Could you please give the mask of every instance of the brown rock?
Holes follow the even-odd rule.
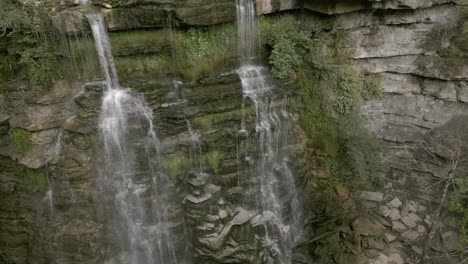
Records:
[[[335,192],[338,196],[344,200],[347,200],[349,197],[349,190],[346,186],[342,185],[339,185],[335,186]]]

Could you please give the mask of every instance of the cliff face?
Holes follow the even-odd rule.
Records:
[[[452,169],[453,151],[466,144],[468,99],[468,61],[466,44],[468,40],[467,1],[382,1],[330,2],[305,0],[303,9],[293,1],[259,1],[256,6],[265,14],[292,9],[307,23],[322,30],[344,30],[349,38],[348,45],[358,68],[370,74],[380,74],[383,94],[365,102],[361,111],[368,121],[368,128],[385,146],[378,171],[384,179],[385,188],[381,191],[357,193],[340,206],[354,216],[353,204],[364,201],[365,207],[376,213],[371,217],[356,217],[348,231],[340,231],[343,237],[350,235],[353,239],[343,240],[346,250],[337,253],[333,246],[325,247],[327,251],[302,246],[294,258],[308,264],[312,256],[325,256],[325,263],[403,263],[409,263],[420,255],[439,200],[444,181]],[[85,84],[73,81],[59,81],[47,90],[30,87],[24,80],[4,84],[0,91],[0,263],[103,263],[106,252],[104,232],[106,222],[100,212],[95,199],[99,144],[97,128],[103,86],[98,82]],[[230,73],[183,83],[181,93],[186,100],[178,100],[171,82],[153,78],[127,78],[122,85],[143,94],[153,109],[168,168],[173,165],[174,209],[173,230],[177,237],[189,232],[191,249],[186,248],[187,241],[178,241],[178,253],[194,257],[194,263],[253,263],[265,257],[259,238],[254,235],[261,215],[241,207],[239,202],[253,192],[246,183],[241,189],[238,182],[248,182],[239,168],[239,149],[249,152],[252,142],[238,133],[242,119],[246,120],[249,132],[254,133],[254,112],[251,105],[243,100],[238,74]],[[236,14],[234,2],[230,1],[135,1],[110,9],[100,9],[106,16],[110,30],[130,30],[166,27],[169,13],[178,26],[211,25],[234,20]],[[215,165],[207,166],[208,176],[195,174],[180,161],[189,158],[193,142],[186,126],[187,118],[200,136],[203,153],[221,153]],[[295,155],[294,167],[300,176],[306,164],[303,136],[297,121],[298,115],[291,118],[292,139],[289,151]],[[457,237],[453,227],[442,223],[432,245],[433,254],[457,250]],[[60,12],[54,18],[55,23],[68,32],[83,30],[81,6]],[[140,49],[125,49],[124,56],[145,56],[150,47]],[[437,258],[438,263],[458,263],[448,255]],[[465,165],[460,161],[459,174],[466,173]],[[286,86],[278,92],[288,94]],[[327,243],[336,238],[331,235]],[[244,103],[247,110],[240,110]]]

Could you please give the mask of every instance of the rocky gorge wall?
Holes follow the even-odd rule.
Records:
[[[399,263],[416,263],[420,257],[442,187],[440,180],[446,178],[450,167],[443,162],[451,159],[440,145],[447,145],[446,138],[466,130],[460,124],[465,123],[468,92],[466,4],[462,1],[363,1],[344,7],[338,2],[317,8],[315,2],[304,1],[305,10],[292,3],[262,1],[257,4],[265,14],[295,7],[297,16],[318,30],[345,30],[357,67],[370,74],[380,75],[383,94],[362,104],[362,114],[367,117],[369,129],[385,146],[379,167],[385,188],[378,190],[357,190],[350,195],[337,192],[341,208],[350,218],[339,232],[328,235],[322,247],[303,245],[297,249],[296,263]],[[102,86],[99,82],[87,84],[71,81],[58,81],[47,91],[32,88],[26,81],[15,81],[2,86],[0,97],[1,214],[0,262],[9,263],[103,263],[103,221],[94,199],[98,140],[96,134]],[[237,133],[243,115],[252,133],[254,120],[252,111],[241,111],[242,91],[237,74],[229,73],[184,83],[180,91],[186,100],[178,100],[170,81],[151,78],[131,78],[124,80],[123,85],[143,94],[156,113],[156,122],[166,158],[165,165],[171,172],[175,188],[174,209],[173,229],[176,234],[191,233],[191,249],[186,249],[181,241],[180,252],[194,256],[195,263],[252,263],[262,255],[261,242],[251,234],[262,216],[238,206],[239,202],[249,191],[246,184],[241,188],[239,182],[247,183],[249,179],[240,178],[238,150],[239,146],[248,151],[250,142]],[[130,30],[165,27],[168,7],[173,8],[176,26],[209,25],[235,20],[235,6],[233,2],[196,2],[152,3],[136,1],[113,9],[104,9],[110,30]],[[458,263],[458,259],[443,252],[456,252],[458,244],[456,229],[443,223],[432,247],[435,263]],[[208,176],[190,172],[192,136],[187,131],[186,117],[200,136],[205,161],[211,155],[219,157],[207,167]],[[300,114],[293,116],[291,151],[296,157],[296,168],[300,177],[305,169],[303,135],[296,121]],[[68,9],[56,16],[56,24],[65,25],[68,32],[82,29],[80,14]],[[369,214],[359,214],[359,206],[364,206]],[[442,163],[433,157],[447,157]],[[466,173],[464,166],[459,165],[460,173]],[[308,10],[320,11],[328,15],[320,14]],[[68,19],[76,15],[78,20]],[[282,93],[288,93],[287,85]]]

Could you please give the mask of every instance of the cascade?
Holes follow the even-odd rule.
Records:
[[[264,215],[270,215],[271,223],[265,224],[266,233],[265,238],[267,247],[276,252],[270,259],[268,263],[277,262],[288,264],[292,262],[292,249],[301,233],[301,211],[298,192],[295,186],[292,172],[288,165],[288,157],[285,149],[287,145],[287,137],[290,115],[284,107],[280,110],[275,110],[278,99],[275,95],[273,86],[267,68],[259,65],[256,53],[257,33],[255,17],[255,1],[249,0],[237,0],[237,15],[240,61],[238,72],[242,85],[244,97],[250,99],[254,104],[256,117],[255,124],[255,143],[258,156],[253,161],[252,181],[257,185],[256,209],[262,211]],[[242,121],[242,128],[244,131],[244,121]]]
[[[98,185],[103,216],[108,222],[106,226],[108,237],[109,247],[114,251],[106,253],[110,256],[106,263],[159,264],[171,264],[182,263],[182,258],[176,255],[175,245],[169,226],[169,212],[170,206],[168,200],[170,182],[160,166],[160,144],[155,132],[153,121],[153,112],[141,96],[135,95],[120,86],[114,63],[110,45],[102,15],[98,14],[87,14],[87,18],[90,23],[101,68],[106,84],[106,88],[102,101],[102,107],[99,118],[99,134],[103,145],[102,162],[99,170]]]

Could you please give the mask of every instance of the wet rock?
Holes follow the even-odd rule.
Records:
[[[361,199],[369,201],[377,202],[381,202],[383,199],[383,193],[379,192],[375,192],[363,191],[360,196]]]

